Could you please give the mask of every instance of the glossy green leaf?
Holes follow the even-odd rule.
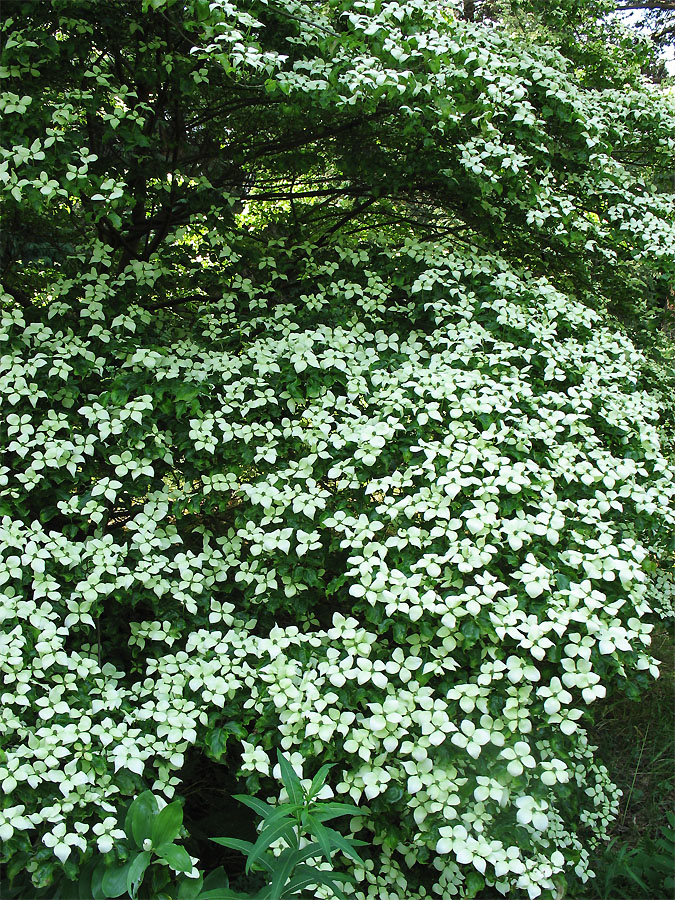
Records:
[[[86,886],[83,885],[83,891],[79,900],[103,900],[106,896],[103,890],[102,881],[104,875],[107,870],[103,861],[100,861],[94,868],[91,876],[90,897],[86,890]]]
[[[92,900],[92,880],[94,871],[98,863],[96,860],[92,860],[81,869],[77,883],[77,900]]]
[[[320,822],[328,821],[345,815],[356,816],[364,816],[364,811],[358,807],[350,804],[332,803],[321,803],[321,805],[312,810],[312,814],[315,819]]]
[[[208,753],[214,760],[220,760],[226,752],[228,740],[230,736],[229,731],[222,727],[212,729],[207,738]]]
[[[325,842],[330,844],[333,847],[340,850],[348,856],[358,862],[364,863],[355,848],[360,843],[354,839],[348,839],[335,830],[323,825],[314,818],[310,823],[312,833],[323,846]]]
[[[127,879],[132,863],[129,861],[122,865],[113,865],[106,869],[102,876],[101,883],[101,888],[103,893],[106,898],[116,898],[121,896],[127,892]]]
[[[127,891],[132,898],[136,897],[145,872],[151,860],[152,854],[149,850],[140,853],[131,860],[127,874],[126,887]]]
[[[163,808],[153,820],[152,823],[151,838],[153,846],[157,847],[159,845],[172,842],[178,835],[182,826],[183,816],[183,810],[179,801],[174,801]]]
[[[223,867],[221,866],[205,875],[204,880],[204,890],[210,890],[218,888],[229,888],[229,879],[227,874]]]
[[[333,854],[336,848],[334,846],[325,830],[319,827],[320,823],[313,819],[312,815],[307,815],[307,828],[314,837],[320,848],[321,852],[327,861],[331,863]]]
[[[161,858],[165,860],[174,871],[181,872],[188,872],[192,870],[193,866],[189,855],[184,847],[171,843],[158,846],[155,851]]]
[[[185,876],[178,877],[178,889],[177,900],[196,900],[199,896],[203,888],[204,882],[204,876],[200,873],[197,878],[189,878]]]
[[[153,821],[158,812],[157,801],[151,791],[145,791],[133,800],[128,810],[125,820],[125,832],[140,850],[144,841],[151,838]]]

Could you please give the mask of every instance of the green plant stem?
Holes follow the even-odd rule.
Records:
[[[622,828],[624,825],[631,799],[634,787],[637,777],[649,730],[649,722],[647,725],[642,743],[641,745],[637,763],[630,787],[621,821]]]

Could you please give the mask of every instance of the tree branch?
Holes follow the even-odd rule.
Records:
[[[5,284],[1,288],[8,294],[21,306],[25,308],[29,308],[34,305],[29,296],[21,290],[15,288],[11,288]]]
[[[372,205],[380,198],[373,196],[360,203],[350,209],[346,214],[339,218],[337,222],[320,237],[317,242],[317,246],[322,246],[328,238],[331,235],[337,231],[345,224]]]
[[[150,311],[154,311],[177,306],[192,302],[216,302],[222,299],[222,295],[218,296],[214,295],[195,294],[184,297],[176,297],[165,300],[145,308]]]
[[[347,188],[324,189],[292,193],[290,192],[276,192],[248,194],[244,199],[247,201],[257,200],[266,201],[273,201],[322,197],[349,196],[363,193],[363,189],[355,187],[345,187]]]
[[[617,12],[635,10],[662,11],[675,11],[675,0],[646,0],[646,2],[637,2],[637,0],[629,0],[625,3],[619,3],[617,6]]]

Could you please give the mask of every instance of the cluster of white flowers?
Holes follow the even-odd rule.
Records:
[[[650,578],[647,585],[647,599],[650,605],[657,614],[667,620],[675,619],[675,569],[671,568],[659,568]]]
[[[394,806],[401,831],[382,871],[365,873],[361,898],[405,882],[408,899],[425,896],[403,873],[417,859],[434,853],[439,893],[456,891],[470,866],[502,890],[525,888],[533,897],[569,864],[584,870],[579,821],[601,836],[617,801],[605,773],[598,771],[580,723],[585,707],[603,695],[609,674],[649,668],[648,584],[641,565],[647,553],[625,522],[636,513],[672,525],[674,485],[654,431],[655,408],[635,392],[636,351],[600,327],[591,311],[493,258],[413,244],[394,263],[411,269],[410,290],[428,293],[433,326],[401,334],[380,302],[354,328],[302,327],[302,310],[231,354],[184,342],[179,355],[136,353],[129,365],[141,388],[115,402],[107,386],[55,408],[42,425],[19,390],[5,393],[15,466],[6,471],[2,497],[19,497],[37,457],[57,461],[45,470],[73,494],[57,506],[69,526],[61,531],[5,517],[1,526],[3,729],[17,738],[0,765],[1,786],[10,802],[2,827],[7,838],[35,827],[61,860],[95,838],[102,853],[112,847],[114,796],[135,776],[169,796],[178,788],[185,753],[225,716],[250,722],[242,756],[243,771],[269,773],[269,737],[301,762],[327,758],[339,762],[338,792],[349,794],[364,810],[352,826],[371,830],[376,847],[385,840]],[[19,381],[54,338],[13,318],[7,324],[4,378]],[[183,379],[200,395],[200,410],[175,419],[171,439],[157,431],[153,397],[166,389],[178,360]],[[104,659],[106,638],[133,597],[154,613],[127,624],[135,680]],[[281,386],[317,372],[326,380],[315,394],[285,399]],[[114,378],[115,357],[97,344],[81,358]],[[582,787],[576,822],[569,817],[569,782]],[[480,299],[462,286],[468,274],[484,283]],[[203,511],[199,523],[182,524],[180,508]],[[324,626],[315,618],[329,602],[335,609]],[[293,610],[295,625],[272,624]],[[181,474],[182,458],[190,459],[190,479]],[[91,448],[68,467],[78,446]],[[25,812],[37,795],[42,810]],[[260,357],[276,360],[260,372]]]
[[[674,149],[675,116],[648,91],[583,90],[555,50],[524,45],[505,30],[462,22],[443,0],[202,4],[190,27],[192,83],[207,82],[214,70],[268,104],[371,120],[381,100],[402,113],[382,158],[418,130],[438,197],[466,195],[467,221],[452,204],[445,210],[463,226],[449,240],[332,237],[317,244],[274,238],[254,250],[231,223],[242,197],[223,191],[209,213],[189,213],[148,258],[119,265],[118,251],[100,239],[134,206],[128,187],[89,147],[71,147],[83,90],[50,100],[44,133],[0,150],[0,189],[39,215],[76,196],[74,207],[93,236],[75,249],[33,307],[3,293],[0,319],[0,836],[37,879],[47,854],[73,873],[86,854],[114,852],[118,811],[146,786],[169,798],[179,790],[187,753],[211,750],[210,738],[235,722],[227,760],[263,784],[273,773],[274,750],[281,746],[302,778],[333,762],[331,790],[360,804],[350,828],[369,840],[353,900],[420,900],[464,893],[469,872],[504,894],[552,895],[565,869],[589,877],[589,852],[605,835],[619,798],[584,731],[584,712],[615,680],[658,671],[649,653],[651,608],[673,616],[673,580],[669,568],[647,574],[664,534],[675,527],[675,478],[658,436],[659,404],[639,387],[643,355],[588,306],[621,276],[620,264],[675,258],[671,199],[648,188],[613,148]],[[571,275],[549,279],[490,250],[490,236],[524,221],[522,259],[558,251],[583,260],[590,287],[564,292]],[[87,97],[106,94],[105,128],[143,127],[146,105],[124,85],[114,89],[104,58],[86,71]],[[217,192],[205,175],[171,174],[208,211]],[[221,290],[185,315],[176,314],[201,277]],[[12,91],[0,95],[12,123],[37,105]],[[169,77],[176,61],[160,40],[155,58]],[[256,216],[254,183],[237,224]],[[169,0],[144,0],[141,10],[161,12]],[[285,21],[283,45],[264,22]]]

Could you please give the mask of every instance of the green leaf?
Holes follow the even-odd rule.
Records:
[[[313,841],[297,851],[299,855],[299,862],[303,862],[308,859],[321,855],[321,848],[318,842]]]
[[[248,856],[254,848],[254,843],[234,838],[220,837],[218,838],[210,838],[210,840],[218,844],[229,848],[238,850]],[[258,865],[261,865],[269,871],[271,871],[272,867],[271,863],[263,857],[256,861]]]
[[[231,733],[226,729],[222,727],[218,727],[213,729],[207,736],[206,745],[209,756],[218,761],[222,758],[226,751],[228,739]]]
[[[264,817],[264,829],[275,826],[280,822],[286,822],[288,827],[294,827],[295,821],[292,816],[303,807],[301,805],[284,803],[276,807],[267,806],[267,811]]]
[[[137,847],[141,849],[144,841],[151,837],[153,820],[158,811],[157,800],[151,791],[145,791],[133,800],[130,806],[125,819],[125,831],[128,837],[134,840]]]
[[[176,399],[180,400],[189,401],[198,396],[200,392],[199,386],[188,383],[181,383],[177,385],[175,393]]]
[[[136,897],[138,889],[143,879],[144,874],[150,862],[152,855],[151,851],[144,851],[136,856],[131,862],[127,875],[126,886],[127,891],[132,898]]]
[[[251,894],[244,894],[235,892],[228,888],[217,888],[202,893],[198,895],[198,900],[251,900]]]
[[[106,871],[105,865],[103,861],[100,861],[95,867],[91,876],[91,894],[81,894],[80,900],[104,900],[105,896],[102,885],[102,878]]]
[[[231,849],[236,849],[247,855],[252,849],[254,845],[252,842],[246,841],[241,839],[224,837],[213,837],[208,840]]]
[[[473,871],[469,871],[465,880],[467,895],[467,897],[475,897],[477,893],[485,887],[485,879],[477,872]]]
[[[312,830],[312,834],[321,842],[326,837],[332,845],[356,861],[362,863],[363,861],[355,849],[356,846],[363,845],[363,842],[356,841],[355,839],[348,839],[335,830],[323,825],[310,816],[310,825]]]
[[[273,865],[269,896],[271,900],[281,900],[283,888],[286,884],[294,868],[301,860],[300,850],[289,848],[276,857]]]
[[[476,641],[480,635],[480,629],[476,623],[468,619],[460,628],[461,633],[472,643]]]
[[[227,874],[222,866],[208,873],[204,878],[204,890],[212,890],[218,888],[229,888],[229,880]]]
[[[248,733],[241,723],[234,721],[229,721],[224,725],[225,730],[232,734],[233,736],[239,740],[243,740],[248,737]]]
[[[629,866],[624,862],[622,869],[648,896],[650,890],[648,885]],[[650,858],[650,865],[653,864]]]
[[[286,839],[288,843],[294,843],[296,839],[292,821],[287,819],[282,819],[272,826],[264,828],[247,858],[246,869],[247,874],[250,871],[251,867],[274,842],[281,838]]]
[[[307,815],[307,827],[316,838],[322,853],[328,862],[331,862],[334,848],[326,833],[327,829],[320,830],[319,824],[311,815]]]
[[[82,868],[80,872],[77,884],[78,888],[78,900],[92,900],[92,878],[94,870],[98,864],[95,858]]]
[[[151,839],[154,847],[171,842],[178,836],[181,828],[183,817],[183,812],[182,807],[179,801],[173,801],[161,810],[152,822]]]
[[[122,406],[126,404],[128,400],[129,395],[127,391],[119,388],[116,388],[111,391],[110,396],[113,403]]]
[[[179,878],[177,900],[196,900],[202,890],[204,878],[201,872],[198,878],[188,878],[184,876]]]
[[[127,892],[127,879],[128,873],[131,867],[131,860],[122,866],[112,866],[105,871],[102,878],[101,883],[102,892],[106,898],[116,898]]]
[[[287,884],[283,893],[282,897],[288,897],[296,895],[310,885],[324,885],[330,887],[334,894],[341,900],[347,900],[344,894],[338,887],[336,882],[354,883],[354,879],[350,876],[342,873],[329,873],[307,866],[302,865],[297,867],[296,872],[293,877]]]
[[[257,798],[247,795],[238,795],[233,795],[234,799],[248,806],[256,812],[263,818],[267,818],[272,813],[276,811],[279,807],[272,806]]]
[[[174,871],[181,872],[188,872],[192,870],[193,865],[188,853],[184,847],[171,843],[156,847],[156,852],[161,858],[165,860]]]
[[[325,784],[328,774],[333,767],[333,764],[326,764],[321,767],[312,780],[307,796],[311,799],[317,794],[318,794]]]
[[[329,804],[322,804],[321,807],[312,811],[312,816],[320,822],[328,821],[345,815],[358,816],[364,816],[364,811],[358,807],[350,804],[331,803]]]
[[[302,807],[295,804],[281,804],[264,819],[264,829],[275,826],[280,822],[286,821],[289,826],[296,825],[296,820],[294,816]]]
[[[304,794],[300,780],[287,758],[278,749],[277,754],[278,761],[281,769],[281,779],[291,802],[295,804],[302,804],[304,801]]]

